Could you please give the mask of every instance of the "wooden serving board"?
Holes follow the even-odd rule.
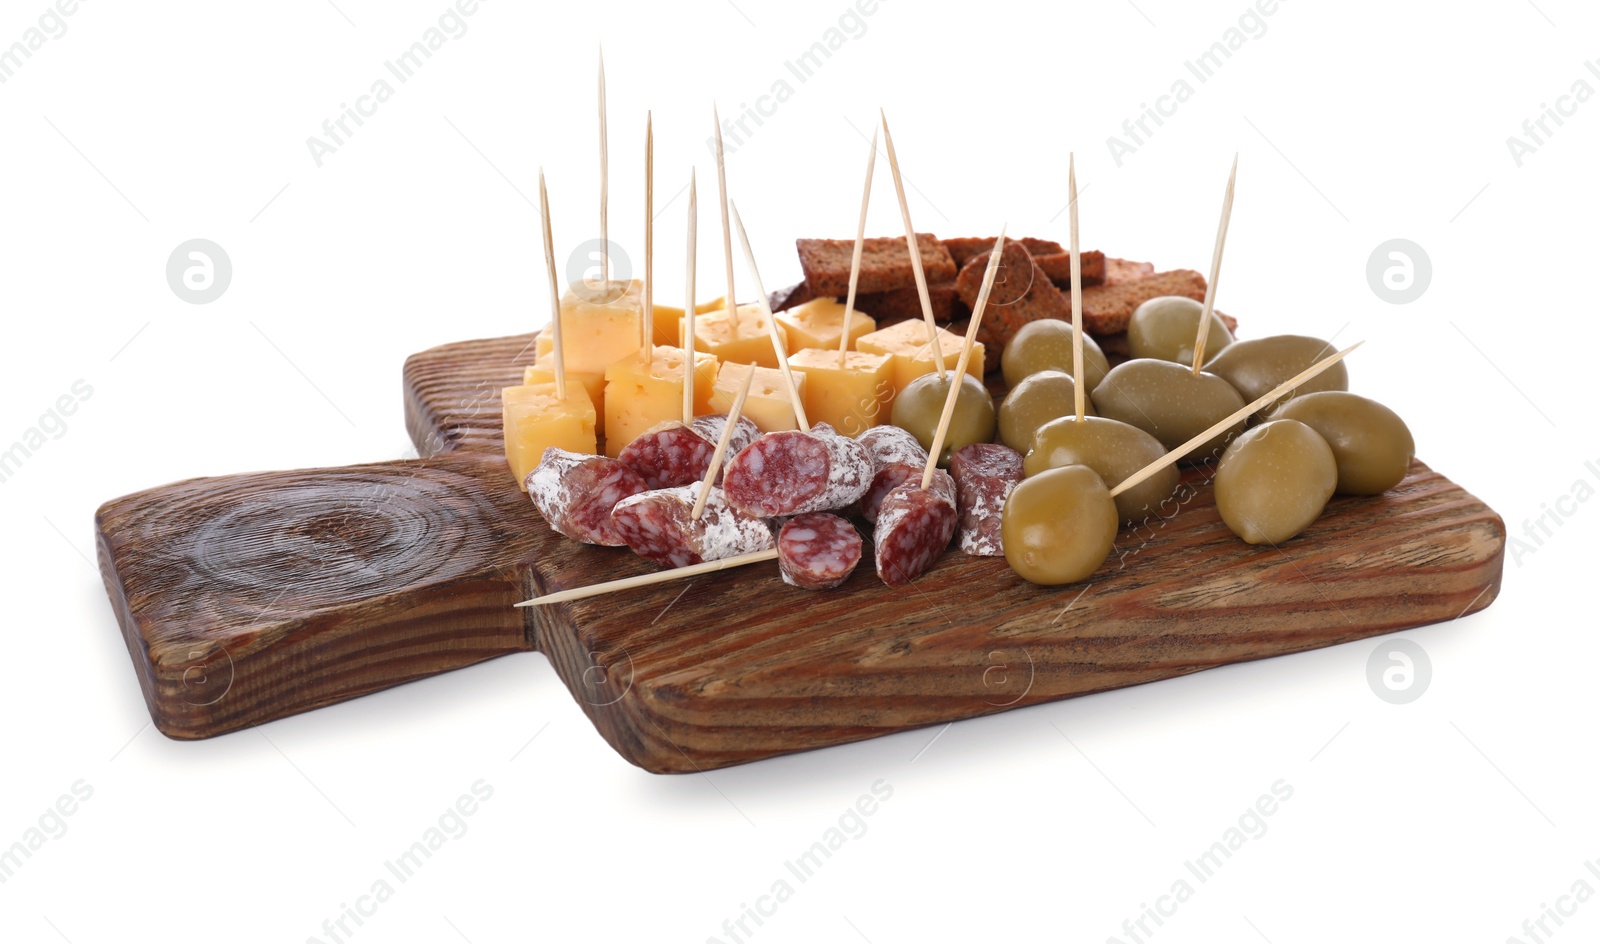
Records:
[[[97,515],[101,567],[156,725],[175,739],[213,736],[501,655],[535,648],[545,653],[604,738],[628,760],[655,773],[705,770],[1397,631],[1482,610],[1498,595],[1504,556],[1505,526],[1492,509],[1418,461],[1402,485],[1379,497],[1335,499],[1309,531],[1279,548],[1246,546],[1221,524],[1202,470],[1189,470],[1181,511],[1152,527],[1123,532],[1110,559],[1087,585],[1042,589],[1019,579],[1002,560],[951,553],[908,587],[888,588],[865,565],[839,590],[816,594],[783,585],[773,563],[554,607],[513,609],[518,599],[653,570],[627,550],[581,546],[552,533],[511,479],[500,452],[498,389],[517,382],[532,353],[531,335],[445,346],[410,358],[405,369],[407,423],[423,459],[344,468],[198,479],[110,501]]]

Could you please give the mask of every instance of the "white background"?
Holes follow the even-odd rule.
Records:
[[[0,763],[0,846],[16,841],[78,780],[94,793],[0,889],[0,936],[9,941],[333,940],[323,931],[476,780],[494,794],[422,870],[344,941],[708,940],[784,877],[796,888],[748,941],[1106,940],[1184,877],[1195,892],[1148,940],[1185,941],[1505,940],[1582,880],[1599,890],[1600,823],[1593,806],[1592,568],[1600,506],[1563,499],[1580,479],[1600,487],[1593,417],[1595,153],[1600,103],[1588,102],[1518,167],[1505,140],[1588,72],[1596,12],[1575,0],[1485,0],[1460,4],[1284,3],[1207,84],[1183,69],[1246,11],[1245,1],[931,5],[889,0],[803,85],[783,67],[839,20],[845,1],[709,0],[686,4],[516,4],[492,0],[319,169],[305,143],[437,20],[445,1],[119,4],[90,0],[0,88],[0,276],[5,288],[0,447],[20,438],[80,379],[93,395],[0,489],[7,630]],[[712,166],[705,145],[713,99],[731,116],[782,77],[794,95],[729,155],[728,173],[771,289],[796,278],[795,236],[851,236],[868,133],[880,104],[892,120],[919,228],[946,234],[1066,237],[1066,153],[1077,149],[1085,246],[1175,267],[1206,268],[1228,162],[1241,153],[1238,197],[1219,300],[1251,336],[1291,331],[1369,342],[1350,364],[1353,386],[1406,416],[1422,457],[1498,509],[1513,535],[1562,499],[1561,527],[1507,561],[1502,598],[1482,615],[1404,633],[1431,657],[1432,685],[1412,705],[1391,706],[1367,687],[1369,641],[698,776],[654,777],[623,762],[596,733],[541,655],[520,655],[203,743],[171,743],[152,729],[92,558],[92,512],[103,500],[192,475],[376,461],[408,454],[398,379],[404,356],[443,342],[527,331],[547,317],[534,205],[537,166],[548,170],[561,253],[596,234],[596,40],[604,40],[610,92],[612,238],[640,246],[644,109],[655,109],[660,298],[681,298],[683,181],[700,169],[702,297],[721,294]],[[225,246],[235,277],[222,299],[200,307],[178,299],[163,275],[172,248],[196,236]],[[1433,284],[1416,303],[1389,305],[1367,285],[1368,254],[1395,236],[1417,241],[1432,258]],[[1184,868],[1280,778],[1294,793],[1214,879],[1199,884]],[[858,835],[802,885],[783,869],[880,778],[894,790]],[[1119,168],[1105,140],[1182,77],[1195,95]],[[23,38],[46,2],[5,0],[0,45]],[[886,165],[881,160],[870,231],[899,232]],[[1600,935],[1600,903],[1548,927],[1560,941]]]

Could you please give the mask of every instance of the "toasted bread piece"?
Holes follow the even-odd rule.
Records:
[[[797,239],[797,248],[805,278],[815,296],[844,297],[847,293],[855,240]],[[885,292],[916,286],[910,256],[903,237],[880,237],[865,239],[857,289],[859,294]],[[925,278],[929,284],[954,280],[958,270],[946,247],[933,234],[916,234]]]
[[[774,313],[781,312],[813,300],[819,296],[814,292],[808,282],[801,282],[769,293],[769,305]]]
[[[1034,261],[1058,287],[1066,291],[1070,291],[1070,251],[1063,251],[1042,255],[1035,252]],[[1098,250],[1080,250],[1082,286],[1086,287],[1104,283],[1106,260],[1104,253]]]
[[[1155,268],[1152,263],[1135,261],[1124,259],[1108,257],[1105,261],[1104,284],[1116,284],[1147,277],[1155,274]]]
[[[923,318],[919,294],[914,285],[888,292],[857,295],[855,310],[874,317],[880,329],[905,320]],[[944,324],[965,316],[970,312],[959,296],[955,280],[929,284],[930,304],[935,321]]]
[[[1008,240],[1002,251],[1000,266],[977,336],[986,348],[986,372],[997,369],[1004,346],[1021,326],[1041,318],[1070,319],[1070,303],[1036,264],[1023,243]],[[974,307],[988,260],[987,253],[969,258],[956,280],[959,296],[969,309]]]
[[[989,253],[997,237],[959,237],[942,240],[959,270],[975,255]],[[1067,251],[1057,242],[1029,237],[1021,237],[1014,240],[1021,243],[1033,257],[1063,253]]]
[[[1204,277],[1191,270],[1174,270],[1131,281],[1085,288],[1083,292],[1083,317],[1086,330],[1097,336],[1116,334],[1126,331],[1129,320],[1135,308],[1144,301],[1161,296],[1184,296],[1200,301],[1204,300],[1206,284]]]
[[[1058,242],[1030,237],[1016,239],[1033,257],[1035,262],[1057,286],[1070,291],[1070,252]],[[995,237],[961,237],[943,240],[958,268],[963,267],[976,255],[986,254],[993,246]],[[1080,250],[1083,286],[1100,284],[1104,281],[1106,257],[1100,250]]]

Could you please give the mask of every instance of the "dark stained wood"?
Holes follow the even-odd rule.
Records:
[[[503,458],[466,454],[421,460],[296,472],[256,473],[186,481],[108,502],[95,516],[101,569],[156,726],[170,737],[187,739],[213,736],[527,648],[525,617],[511,606],[523,597],[523,574],[537,555],[558,553],[565,541],[551,533],[513,482]]]
[[[1166,520],[1123,532],[1113,555],[1087,585],[1043,589],[1019,580],[1002,561],[948,553],[932,572],[904,588],[886,588],[866,566],[835,592],[811,593],[783,585],[774,564],[550,607],[510,610],[516,599],[652,570],[626,550],[579,546],[551,534],[505,471],[498,439],[498,387],[517,382],[530,335],[437,348],[407,361],[408,411],[420,451],[450,454],[409,463],[198,480],[115,501],[100,512],[102,565],[158,724],[172,737],[206,737],[518,649],[542,649],[602,735],[628,760],[656,773],[705,770],[1450,620],[1488,606],[1498,594],[1504,557],[1505,526],[1491,509],[1418,461],[1403,484],[1378,498],[1337,498],[1309,531],[1279,548],[1245,546],[1220,523],[1202,469],[1187,472],[1185,498]],[[194,655],[221,641],[234,661],[234,688],[195,696]],[[374,512],[358,499],[383,482],[418,481],[399,511]]]
[[[425,457],[459,449],[503,456],[501,391],[504,387],[521,384],[525,367],[534,363],[536,333],[493,339],[462,342],[443,346],[408,358],[403,369],[406,427],[420,455]]]

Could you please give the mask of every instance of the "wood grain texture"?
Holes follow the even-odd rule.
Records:
[[[448,344],[408,358],[403,369],[406,428],[421,457],[459,450],[503,456],[501,390],[522,383],[525,368],[535,363],[535,333],[500,338]]]
[[[1499,591],[1506,535],[1499,515],[1419,462],[1401,485],[1380,497],[1338,498],[1308,531],[1279,548],[1246,546],[1220,522],[1203,470],[1191,470],[1167,518],[1122,532],[1113,555],[1089,583],[1060,588],[1027,585],[1000,560],[948,552],[930,573],[906,587],[888,588],[865,566],[838,590],[814,593],[786,586],[773,564],[554,606],[513,610],[517,599],[651,571],[628,550],[580,546],[553,534],[516,487],[500,455],[498,389],[521,377],[517,359],[532,335],[446,346],[408,360],[408,417],[419,448],[448,454],[405,463],[195,480],[109,502],[98,515],[102,568],[156,722],[171,737],[208,737],[520,649],[542,649],[603,737],[628,760],[656,773],[706,770],[1367,637],[1458,617],[1490,605]]]
[[[524,649],[529,635],[524,616],[511,608],[523,591],[523,574],[537,554],[556,551],[565,541],[551,533],[513,483],[503,458],[460,456],[298,472],[257,473],[191,480],[113,500],[98,511],[95,524],[102,572],[155,724],[167,736],[184,739],[209,737]]]
[[[1321,647],[1458,617],[1488,606],[1498,595],[1506,534],[1498,514],[1418,461],[1402,484],[1381,497],[1335,499],[1313,528],[1280,548],[1246,546],[1221,523],[1202,469],[1185,473],[1187,500],[1147,527],[1122,530],[1113,555],[1087,586],[1043,589],[1020,580],[1002,561],[949,552],[930,574],[902,589],[886,588],[866,566],[835,592],[811,593],[783,585],[773,563],[738,572],[551,607],[537,640],[594,724],[622,755],[650,771],[685,773],[1184,674],[1219,665]],[[498,432],[450,405],[473,400],[473,386],[498,377],[502,387],[521,375],[496,366],[514,362],[532,334],[436,348],[409,358],[407,372],[430,380],[406,397],[437,425],[412,430],[419,443],[443,439],[455,450],[501,451]],[[571,546],[530,570],[530,596],[646,572],[652,568],[624,550]]]

